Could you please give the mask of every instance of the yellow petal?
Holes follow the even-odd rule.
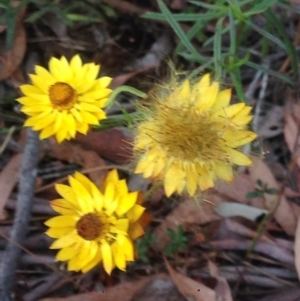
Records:
[[[113,258],[114,261],[116,266],[121,270],[125,271],[126,265],[126,261],[125,256],[121,247],[115,242],[111,245],[111,246]]]
[[[35,68],[35,73],[44,80],[46,81],[49,86],[55,83],[56,80],[55,79],[46,69],[40,66],[36,65]]]
[[[61,227],[57,228],[50,228],[44,233],[47,234],[49,237],[54,238],[59,238],[68,234],[74,230],[74,227]]]
[[[133,240],[135,240],[140,237],[145,233],[141,225],[138,222],[131,224],[128,232],[129,237]]]
[[[48,93],[49,87],[49,86],[43,79],[36,75],[32,74],[29,75],[29,76],[34,86],[38,87],[41,90],[46,94]]]
[[[56,58],[52,57],[49,61],[49,70],[52,76],[59,82],[59,81],[63,81],[63,75],[62,71],[60,67],[60,60],[59,60]]]
[[[240,152],[231,148],[226,148],[226,150],[230,157],[233,164],[244,166],[247,166],[252,165],[252,162],[247,156]]]
[[[221,109],[214,114],[216,116],[224,117],[232,119],[230,118],[232,118],[237,114],[244,109],[245,105],[244,103],[239,103],[227,107],[223,109]]]
[[[46,116],[33,126],[33,129],[37,131],[42,129],[48,126],[53,123],[56,117],[56,114],[50,114]]]
[[[225,132],[222,138],[225,139],[227,145],[233,148],[235,148],[241,146],[250,142],[254,140],[257,136],[258,135],[251,131],[228,131],[226,132]]]
[[[219,110],[225,108],[230,104],[231,94],[231,89],[226,89],[224,90],[219,92],[216,98],[215,102],[212,107],[212,110]]]
[[[110,275],[114,266],[114,262],[113,262],[111,246],[108,244],[106,240],[102,240],[101,243],[101,247],[100,245],[102,255],[104,270]]]
[[[97,80],[97,81],[101,86],[101,88],[105,88],[109,86],[112,80],[112,78],[108,77],[104,76],[106,77],[102,77]]]
[[[76,134],[76,125],[73,115],[69,114],[67,114],[64,119],[65,124],[63,125],[68,128],[68,131],[71,137],[74,138]]]
[[[198,173],[194,170],[191,168],[187,173],[187,179],[186,177],[187,184],[186,182],[187,188],[187,190],[190,196],[193,196],[195,194],[197,187],[198,177]]]
[[[76,230],[75,230],[70,233],[64,236],[59,238],[52,243],[49,248],[52,249],[58,249],[67,247],[72,245],[76,243],[81,240],[82,240],[78,235],[76,232]]]
[[[51,205],[52,209],[59,213],[63,215],[76,215],[77,213],[77,208],[71,203],[64,199],[56,199],[50,202],[50,207]]]
[[[181,186],[183,180],[185,176],[185,174],[184,172],[176,162],[175,164],[174,164],[168,168],[165,174],[165,179],[164,184],[166,195],[169,197],[176,191],[179,186]]]
[[[98,119],[92,114],[88,112],[84,111],[80,111],[80,112],[83,122],[93,125],[98,125],[99,123]]]
[[[190,97],[190,85],[189,80],[186,79],[178,89],[178,90],[175,92],[179,94],[175,96],[177,97],[176,98],[182,99],[186,99]]]
[[[138,194],[138,192],[132,192],[122,197],[121,198],[117,208],[116,207],[116,212],[118,216],[122,216],[124,214],[134,206],[137,200]]]
[[[196,108],[201,112],[203,112],[211,108],[214,103],[215,103],[219,90],[219,83],[217,82],[213,82],[212,85],[209,86],[205,89],[199,90],[198,95],[198,96],[196,99],[197,105],[196,103]]]
[[[230,164],[225,164],[219,163],[215,165],[214,170],[217,176],[225,181],[229,182],[233,180],[233,172],[232,168]]]
[[[71,176],[68,177],[68,178],[70,185],[76,196],[77,201],[80,206],[81,211],[84,213],[92,212],[93,210],[93,201],[92,197],[83,184],[73,177]]]
[[[119,219],[116,221],[115,228],[120,231],[127,232],[129,227],[129,220],[127,219]]]
[[[76,247],[75,249],[73,245],[72,247],[66,247],[60,250],[59,251],[56,256],[56,260],[62,261],[66,261],[69,260],[76,255],[78,251]]]
[[[73,57],[70,62],[70,67],[73,73],[73,76],[80,72],[82,67],[82,62],[80,57],[78,54],[74,56]]]
[[[126,261],[133,261],[134,259],[134,250],[132,241],[126,236],[122,235],[123,234],[118,234],[116,240],[120,247],[122,248],[125,255]]]
[[[126,215],[131,223],[133,223],[139,220],[143,213],[144,213],[145,209],[145,208],[137,204],[135,204],[131,209],[127,211]]]
[[[64,216],[60,216],[52,217],[43,223],[49,227],[75,227],[76,222],[79,220],[79,216],[75,215],[62,215]]]
[[[49,126],[43,129],[41,132],[39,137],[41,141],[42,140],[48,138],[51,136],[53,136],[55,134],[55,130],[53,125],[52,125],[50,126]]]
[[[98,264],[101,262],[102,258],[102,253],[101,249],[97,243],[97,251],[93,259],[84,266],[82,268],[82,272],[85,273],[86,273],[93,268]]]
[[[40,89],[39,88],[32,85],[26,84],[20,86],[20,89],[24,95],[33,94],[44,94],[44,92]]]
[[[85,239],[78,250],[77,254],[73,258],[72,257],[68,263],[68,270],[73,271],[80,271],[86,264],[92,260],[97,252],[98,244],[94,241],[85,241]]]

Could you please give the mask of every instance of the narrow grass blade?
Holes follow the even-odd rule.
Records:
[[[261,65],[259,65],[255,63],[249,61],[244,64],[246,65],[253,68],[269,74],[280,79],[294,87],[295,85],[295,84],[291,78],[283,74],[267,68]]]
[[[204,60],[195,48],[191,43],[182,29],[177,21],[174,19],[172,14],[163,2],[162,0],[158,0],[158,5],[162,12],[165,16],[170,25],[173,29],[174,31],[185,46],[191,53],[193,56],[198,57],[199,60],[203,62]]]

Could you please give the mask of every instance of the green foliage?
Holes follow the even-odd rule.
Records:
[[[258,186],[254,191],[249,192],[246,196],[247,199],[258,198],[264,198],[264,194],[276,195],[277,194],[277,190],[274,188],[268,188],[267,184],[263,183],[259,178],[256,182]]]
[[[161,13],[147,13],[142,17],[154,20],[167,21],[170,25],[179,39],[179,43],[175,50],[175,54],[183,57],[188,60],[201,64],[215,72],[216,80],[225,73],[229,74],[236,90],[236,92],[241,101],[246,101],[243,89],[241,75],[241,69],[244,65],[267,73],[284,81],[291,85],[294,85],[294,80],[298,75],[298,60],[295,47],[287,33],[280,19],[272,12],[275,6],[279,7],[287,13],[291,9],[284,0],[231,0],[199,1],[192,0],[188,1],[190,4],[186,10],[181,13],[172,13],[167,7],[162,0],[157,0]],[[261,36],[262,45],[260,58],[262,59],[268,54],[271,46],[281,51],[284,50],[291,60],[291,65],[293,73],[291,77],[285,75],[257,64],[257,59],[247,50],[248,46],[244,43],[253,35],[253,32]],[[213,36],[208,38],[203,35],[203,30],[211,22],[216,23],[216,28]],[[252,20],[259,15],[260,18],[265,20],[265,27],[257,26]],[[190,29],[185,33],[179,22],[191,22]],[[229,34],[229,47],[224,47],[222,43],[224,36],[228,41]],[[203,45],[200,51],[195,48],[194,42],[199,42]],[[205,52],[201,50],[205,48]],[[244,51],[245,55],[241,55]]]
[[[165,251],[165,254],[168,256],[175,255],[178,251],[182,251],[186,249],[188,240],[184,233],[184,231],[182,225],[179,225],[178,230],[177,232],[170,229],[167,229],[167,233],[171,240]]]
[[[93,6],[83,0],[73,1],[51,0],[23,0],[19,1],[18,5],[12,5],[12,0],[2,0],[0,3],[0,25],[7,25],[6,30],[6,47],[12,48],[15,29],[20,11],[24,7],[30,4],[36,4],[40,8],[27,17],[25,21],[29,23],[33,23],[44,16],[45,14],[50,12],[54,14],[70,27],[76,22],[95,23],[99,23],[104,21],[104,16],[114,17],[116,14],[112,8],[102,3],[98,3],[99,7]],[[83,10],[86,13],[79,13]]]
[[[147,230],[144,236],[140,238],[136,241],[136,248],[138,256],[138,257],[141,261],[145,263],[149,263],[148,254],[149,248],[151,244],[155,242],[155,237],[151,234],[149,230]]]

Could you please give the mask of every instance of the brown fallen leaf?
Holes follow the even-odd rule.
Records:
[[[14,40],[13,47],[4,53],[0,53],[0,62],[1,60],[0,69],[0,80],[8,78],[18,67],[21,63],[23,59],[26,49],[26,32],[22,23],[25,12],[25,7],[21,7],[15,29],[14,36]],[[15,1],[15,3],[17,2],[19,1]]]
[[[275,259],[279,262],[290,264],[294,264],[294,257],[293,253],[289,250],[283,248],[276,245],[264,242],[258,242],[255,246],[254,251]],[[210,241],[210,249],[212,245],[215,249],[230,250],[236,250],[234,251],[241,250],[246,251],[250,248],[252,244],[252,240],[246,240],[226,239],[224,240]],[[201,245],[205,248],[208,248],[208,246],[204,244]]]
[[[299,216],[298,220],[296,232],[295,237],[294,251],[295,255],[295,265],[299,280],[300,280],[300,218]]]
[[[289,203],[286,199],[284,195],[282,195],[275,210],[274,214],[274,218],[283,229],[288,235],[295,235],[297,220],[295,215]],[[268,188],[274,188],[279,192],[279,186],[268,166],[264,163],[262,159],[252,156],[253,165],[249,167],[250,175],[254,183],[259,179],[265,184],[266,184]],[[278,195],[264,194],[267,209],[271,209],[278,200]]]
[[[118,164],[127,163],[131,159],[132,155],[130,141],[120,130],[116,129],[110,129],[105,131],[95,132],[90,132],[86,135],[80,134],[76,136],[76,140],[84,147],[94,151],[101,157]]]
[[[99,301],[131,301],[134,295],[148,283],[154,279],[168,279],[169,277],[164,274],[161,274],[153,276],[145,277],[139,280],[130,282],[123,282],[119,284],[109,288],[102,291],[85,293],[72,296],[64,298],[47,298],[39,300],[41,301]]]
[[[185,300],[204,301],[216,301],[216,292],[211,289],[203,284],[192,279],[175,271],[171,266],[165,258],[165,263],[169,273],[172,279],[180,293],[187,299]]]
[[[296,301],[300,300],[300,288],[290,288],[286,289],[281,289],[281,290],[276,292],[276,294],[272,294],[267,296],[267,297],[260,299],[256,300],[259,301]]]
[[[0,192],[1,190],[0,199],[0,221],[4,215],[5,217],[5,215],[3,211],[7,201],[14,187],[18,181],[20,165],[21,165],[22,158],[22,154],[18,154],[14,156],[13,156],[7,165],[5,166],[0,174]]]
[[[214,194],[210,194],[204,197],[213,204],[207,202],[203,200],[200,204],[193,199],[189,199],[185,200],[169,214],[165,217],[161,224],[156,228],[153,234],[156,238],[156,241],[151,245],[154,250],[158,251],[162,251],[169,243],[170,239],[167,233],[167,228],[177,231],[178,226],[182,225],[184,228],[186,224],[192,224],[201,225],[213,221],[221,219],[214,211],[214,205],[221,201],[218,196]]]
[[[44,150],[49,156],[54,158],[72,163],[76,163],[80,165],[85,169],[100,167],[102,166],[105,167],[106,165],[105,161],[93,150],[85,150],[79,145],[66,141],[61,144],[57,144],[57,142],[53,139],[50,140],[50,145]],[[90,178],[97,184],[99,184],[106,174],[108,169],[99,170],[90,173]]]
[[[246,197],[247,194],[255,189],[255,186],[253,181],[249,175],[244,174],[240,174],[234,178],[233,182],[229,183],[228,183],[224,181],[218,181],[215,186],[214,188],[219,194],[223,196],[228,200],[228,198],[236,201],[242,203],[250,205],[261,208],[263,208],[263,202],[262,200],[258,198],[248,199]]]
[[[214,290],[215,290],[216,296],[216,300],[229,301],[233,301],[230,288],[228,283],[225,277],[221,276],[219,272],[218,268],[213,262],[209,260],[208,263],[208,265],[210,273],[211,276],[217,279],[217,284]]]

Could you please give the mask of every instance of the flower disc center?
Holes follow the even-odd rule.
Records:
[[[81,219],[77,222],[76,227],[79,236],[80,236],[86,240],[94,240],[105,235],[107,231],[107,227],[108,225],[105,219],[105,217],[103,218],[97,214],[93,213],[89,213],[81,217]]]
[[[63,82],[58,82],[49,87],[49,96],[54,108],[60,110],[67,110],[73,107],[76,102],[76,93],[74,89],[68,84]]]
[[[168,154],[179,159],[192,161],[194,160],[207,161],[213,158],[222,157],[224,152],[222,148],[223,144],[222,136],[220,128],[221,124],[215,122],[209,113],[205,114],[200,114],[194,108],[162,107],[158,114],[163,115],[156,118],[161,121],[157,127],[160,133],[155,135],[160,144],[164,145]]]

